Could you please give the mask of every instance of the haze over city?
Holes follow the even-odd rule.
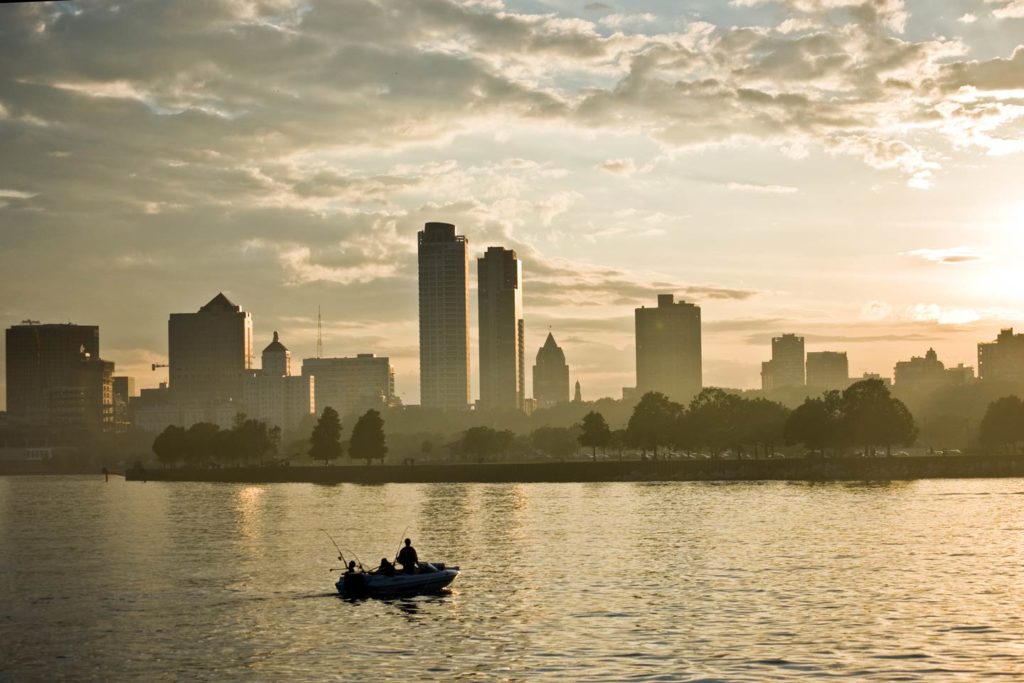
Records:
[[[145,388],[167,378],[149,364],[167,362],[167,314],[197,309],[219,290],[252,313],[258,349],[279,329],[297,357],[314,355],[317,307],[322,309],[324,352],[339,356],[368,352],[389,356],[396,369],[396,391],[407,404],[419,402],[416,234],[428,220],[451,222],[469,239],[473,260],[495,244],[516,250],[523,267],[523,306],[528,358],[553,330],[588,398],[615,396],[634,383],[633,310],[667,292],[702,306],[704,385],[757,388],[770,339],[786,331],[804,335],[808,350],[847,350],[851,375],[892,373],[893,364],[934,347],[946,364],[976,364],[976,344],[1021,321],[1024,202],[1019,195],[1024,49],[1018,49],[1024,6],[1016,0],[935,3],[735,0],[731,3],[422,1],[415,2],[204,2],[187,10],[172,3],[48,3],[4,7],[0,35],[0,314],[10,324],[27,318],[101,325],[104,355]],[[478,396],[475,291],[471,290],[472,396]]]

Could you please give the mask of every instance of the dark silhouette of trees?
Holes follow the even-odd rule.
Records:
[[[988,447],[1002,446],[1006,448],[1007,453],[1016,453],[1019,442],[1024,441],[1024,401],[1015,395],[1009,395],[993,401],[988,407],[981,421],[979,428],[980,441]]]
[[[713,456],[718,457],[726,448],[734,447],[739,458],[741,453],[741,440],[740,423],[742,398],[714,386],[702,390],[690,403],[684,423],[689,425],[690,439],[708,448]]]
[[[854,383],[843,392],[840,411],[844,434],[851,442],[864,446],[864,456],[874,455],[876,446],[884,446],[890,457],[892,444],[912,445],[917,435],[917,428],[909,411],[901,401],[891,396],[889,390],[880,379],[868,379]]]
[[[530,435],[530,442],[537,449],[551,457],[562,460],[575,454],[580,446],[580,434],[578,428],[554,427],[544,426],[533,431]]]
[[[611,432],[609,427],[603,416],[598,412],[592,411],[583,417],[581,425],[582,431],[578,438],[580,444],[585,447],[590,447],[592,450],[592,458],[596,462],[596,452],[597,448],[606,448],[611,439]]]
[[[342,449],[340,441],[341,429],[340,419],[336,410],[328,406],[324,410],[312,432],[310,438],[309,456],[314,460],[322,460],[325,464],[340,457],[342,453]]]
[[[212,423],[201,422],[193,425],[187,430],[187,446],[185,452],[185,462],[194,466],[208,466],[214,463],[218,455],[222,451],[224,444],[220,428]]]
[[[784,427],[784,436],[786,444],[794,444],[801,443],[812,452],[817,450],[821,456],[825,457],[825,448],[832,443],[837,427],[830,412],[826,406],[825,400],[821,398],[807,398],[802,405],[798,406],[789,416]]]
[[[642,396],[629,420],[626,432],[628,443],[641,449],[646,454],[646,450],[652,450],[655,458],[658,453],[658,447],[672,443],[674,430],[679,415],[682,409],[680,405],[671,401],[661,392],[648,392]]]
[[[152,448],[159,462],[164,465],[174,465],[184,461],[187,448],[187,437],[186,430],[178,426],[172,425],[165,428],[154,440]]]
[[[370,409],[359,418],[353,429],[349,444],[349,454],[352,459],[365,459],[368,466],[375,459],[383,460],[388,451],[383,428],[383,421],[378,410]]]
[[[479,462],[483,462],[487,459],[506,453],[513,442],[514,434],[508,430],[499,431],[488,427],[472,427],[464,431],[458,445],[458,450],[465,457],[476,457]]]
[[[739,404],[739,411],[738,422],[740,426],[740,442],[753,445],[754,457],[758,458],[758,446],[762,446],[765,457],[774,453],[775,445],[784,442],[784,428],[791,411],[781,404],[762,398],[757,398],[752,400],[742,399]]]

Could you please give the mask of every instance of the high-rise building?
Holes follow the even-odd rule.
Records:
[[[762,390],[768,390],[782,387],[805,386],[805,370],[804,337],[798,337],[794,334],[784,334],[780,337],[773,337],[772,342],[772,360],[762,363]]]
[[[557,344],[552,333],[549,332],[544,344],[537,353],[536,362],[533,368],[533,394],[538,406],[543,407],[569,401],[570,397],[569,368],[566,362],[564,352]]]
[[[130,425],[129,405],[132,397],[135,396],[135,378],[128,376],[113,376],[112,381],[113,405],[113,418],[115,431],[120,432],[126,431]]]
[[[960,385],[970,382],[974,379],[973,368],[966,367],[961,364],[954,368],[946,368],[938,358],[934,349],[929,348],[924,357],[913,357],[908,361],[897,362],[894,369],[894,387],[901,391],[928,392],[945,386]]]
[[[583,403],[581,384],[579,380],[575,382],[573,402],[576,403]]]
[[[978,375],[981,380],[1003,382],[1024,385],[1024,333],[1014,334],[1013,328],[1001,330],[994,342],[978,343]]]
[[[514,251],[500,247],[489,247],[484,256],[478,259],[478,289],[480,376],[480,407],[486,409],[522,409],[525,396],[524,321],[522,315],[522,265]]]
[[[469,350],[468,241],[466,237],[455,235],[455,225],[430,221],[418,235],[420,372],[421,404],[428,407],[466,409],[469,404]]]
[[[806,386],[823,389],[844,389],[850,384],[849,375],[849,365],[847,352],[821,351],[806,353]]]
[[[195,313],[173,313],[169,320],[169,371],[170,389],[174,401],[181,403],[214,404],[241,399],[243,378],[253,365],[251,314],[244,311],[220,293]]]
[[[672,294],[660,294],[657,308],[648,309],[644,307],[635,310],[636,360],[637,392],[641,396],[647,392],[658,391],[676,401],[688,401],[702,389],[702,362],[700,308],[696,305],[684,302],[675,302]]]
[[[343,358],[308,358],[303,360],[302,370],[303,376],[316,378],[314,386],[316,408],[319,413],[326,407],[332,407],[343,416],[351,415],[361,410],[399,405],[399,401],[395,393],[394,370],[388,357],[378,357],[371,353]]]
[[[64,324],[39,324],[32,320],[6,329],[6,372],[7,412],[11,417],[34,425],[77,430],[103,431],[113,428],[113,404],[112,377],[114,364],[99,358],[99,326]]]

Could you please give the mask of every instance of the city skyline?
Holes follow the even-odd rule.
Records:
[[[186,18],[142,2],[114,13],[99,5],[4,6],[0,32],[0,136],[0,316],[8,327],[27,318],[101,325],[105,355],[143,388],[165,379],[147,368],[167,360],[162,317],[221,291],[253,313],[261,338],[283,329],[296,356],[314,355],[316,306],[323,306],[327,354],[345,357],[372,350],[395,364],[397,391],[406,403],[419,403],[414,235],[426,221],[448,220],[470,239],[470,259],[492,244],[516,250],[529,277],[523,292],[528,354],[540,347],[551,325],[589,396],[616,396],[633,378],[632,310],[669,291],[703,308],[705,384],[756,389],[766,339],[798,330],[810,348],[848,351],[851,376],[890,372],[896,363],[932,347],[950,364],[976,365],[976,343],[1024,323],[1020,254],[1024,208],[1012,182],[1020,170],[1020,111],[1012,103],[1024,81],[1016,3],[964,1],[942,6],[894,1],[861,12],[851,3],[686,3],[450,2],[435,0],[402,15],[376,46],[364,38],[389,15],[391,3],[210,4]],[[127,34],[135,59],[110,62],[97,47]],[[337,63],[366,64],[338,80]],[[476,396],[480,371],[474,357],[469,382]],[[477,310],[475,278],[469,278],[470,311]],[[218,26],[196,39],[193,22]]]

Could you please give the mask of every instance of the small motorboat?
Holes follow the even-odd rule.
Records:
[[[407,573],[396,571],[382,571],[378,569],[364,571],[360,568],[350,569],[341,575],[336,584],[337,589],[340,594],[351,597],[386,597],[419,594],[436,593],[449,586],[460,573],[458,566],[447,566],[443,563],[427,563],[421,562],[416,573]]]

